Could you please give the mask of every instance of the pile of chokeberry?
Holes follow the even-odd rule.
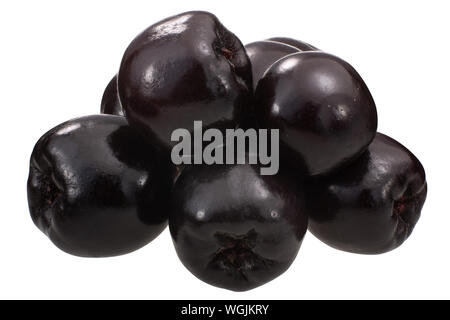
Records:
[[[169,225],[176,251],[183,264],[197,277],[215,286],[238,291],[252,289],[273,279],[287,270],[296,256],[307,228],[322,241],[337,249],[364,254],[378,254],[394,249],[407,239],[419,218],[427,194],[427,186],[423,167],[411,152],[392,138],[377,132],[377,113],[374,101],[364,81],[350,64],[301,41],[285,38],[272,38],[243,46],[239,39],[222,25],[214,15],[206,12],[187,12],[161,21],[151,26],[135,38],[125,51],[119,71],[106,88],[101,105],[102,115],[91,115],[67,121],[50,130],[39,139],[31,155],[28,185],[28,202],[33,221],[60,249],[75,255],[87,257],[105,257],[129,253],[149,243]],[[261,164],[197,164],[176,166],[171,162],[172,134],[179,127],[193,133],[195,121],[201,121],[205,128],[223,132],[227,129],[279,129],[280,169],[275,175],[261,175]]]

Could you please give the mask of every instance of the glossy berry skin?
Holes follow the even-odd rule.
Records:
[[[298,171],[310,176],[327,174],[338,169],[360,155],[367,147],[373,139],[376,133],[377,123],[377,113],[374,101],[365,83],[353,67],[339,58],[323,52],[301,52],[284,57],[276,62],[259,82],[255,94],[257,117],[262,127],[271,128],[276,128],[280,130],[280,149],[283,161],[289,161]]]
[[[31,155],[28,183],[28,200],[31,217],[38,228],[45,233],[56,246],[70,254],[86,257],[105,257],[123,254],[136,250],[153,240],[167,225],[169,199],[171,187],[171,172],[166,159],[160,159],[159,152],[148,143],[128,125],[124,117],[108,115],[93,115],[68,121],[57,126],[42,136],[37,143]]]
[[[248,111],[252,96],[251,66],[242,44],[238,38],[224,27],[214,15],[206,12],[187,12],[163,20],[151,26],[135,38],[125,52],[119,72],[118,85],[120,98],[129,122],[147,135],[153,136],[162,146],[169,148],[179,142],[170,140],[173,130],[184,127],[192,132],[194,120],[202,121],[204,128],[214,127],[220,129],[235,128]]]
[[[117,74],[111,80],[105,89],[104,93],[102,97],[101,106],[101,114],[109,114],[113,115],[124,116],[124,112],[122,107],[118,93],[117,84]]]
[[[243,291],[257,287],[275,278],[287,270],[296,256],[307,228],[307,218],[304,207],[304,199],[300,190],[287,177],[279,174],[272,176],[261,176],[258,168],[250,165],[207,165],[188,168],[183,172],[176,183],[172,199],[172,207],[169,219],[169,226],[177,254],[184,265],[198,278],[212,285],[235,291]]]
[[[405,147],[390,137],[378,133],[366,152],[356,161],[332,176],[316,180],[308,186],[308,211],[310,218],[310,231],[321,240],[334,248],[350,252],[364,254],[377,254],[386,252],[394,249],[401,245],[410,235],[419,218],[427,193],[427,186],[424,169],[418,159]]]
[[[254,89],[256,88],[258,81],[262,78],[264,74],[271,65],[278,60],[290,54],[295,53],[300,51],[296,48],[282,43],[277,42],[267,41],[258,41],[246,45],[245,48],[252,65],[252,73]]]
[[[319,51],[321,50],[305,42],[298,40],[286,37],[274,37],[267,40],[272,41],[273,41],[289,45],[294,47],[302,51]]]

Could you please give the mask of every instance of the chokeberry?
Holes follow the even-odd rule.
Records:
[[[290,54],[295,53],[300,51],[296,48],[282,43],[270,41],[259,41],[250,43],[245,46],[246,51],[249,58],[251,62],[252,68],[253,85],[255,89],[259,80],[263,77],[264,74],[271,65],[278,60]]]
[[[101,114],[109,114],[113,115],[124,116],[124,112],[122,107],[118,93],[117,84],[117,75],[115,75],[108,84],[106,88],[102,97],[101,106]]]
[[[308,213],[310,218],[310,231],[324,242],[335,248],[355,253],[370,254],[375,254],[387,252],[401,245],[410,235],[419,218],[422,207],[426,198],[427,186],[424,169],[419,161],[407,148],[388,136],[378,133],[366,152],[354,162],[333,175],[313,180],[306,189],[308,193],[307,200]]]
[[[282,154],[282,158],[307,175],[323,175],[338,169],[358,157],[367,147],[375,136],[377,127],[377,113],[374,101],[365,83],[353,67],[338,57],[322,52],[302,52],[289,55],[275,62],[259,81],[255,94],[255,108],[258,119],[262,127],[280,129],[280,150]]]
[[[177,15],[161,21],[149,27],[134,39],[127,49],[123,57],[118,77],[118,86],[120,99],[129,123],[148,136],[153,136],[163,147],[170,148],[178,142],[170,140],[174,129],[185,128],[193,132],[193,121],[202,121],[205,128],[213,127],[218,129],[235,128],[249,111],[252,94],[252,85],[251,66],[243,46],[238,38],[224,27],[214,15],[206,12],[193,11]]]
[[[169,226],[177,254],[184,265],[198,278],[212,285],[236,291],[250,290],[275,278],[287,270],[296,256],[307,228],[307,217],[305,213],[303,191],[288,176],[280,173],[270,176],[261,176],[257,166],[247,165],[199,165],[185,169],[177,181],[172,198],[172,206],[169,218]]]
[[[61,124],[50,130],[39,139],[31,155],[28,183],[28,199],[31,216],[34,222],[51,240],[59,248],[74,255],[90,257],[101,257],[118,255],[128,253],[145,245],[155,238],[167,225],[169,198],[172,185],[172,172],[168,160],[150,143],[128,125],[124,117],[108,115],[94,115],[71,120]]]

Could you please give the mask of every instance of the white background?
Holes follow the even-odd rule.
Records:
[[[175,299],[192,298],[223,299],[247,299],[382,298],[450,298],[450,227],[449,164],[450,92],[449,33],[450,29],[448,1],[272,1],[110,1],[42,1],[2,1],[0,5],[0,102],[2,117],[0,128],[1,149],[0,164],[0,298],[102,298]],[[60,251],[34,226],[29,216],[26,195],[29,156],[37,139],[50,128],[68,119],[98,112],[103,89],[118,69],[122,54],[130,41],[143,29],[167,16],[194,9],[210,10],[245,43],[276,36],[287,36],[301,39],[350,62],[364,78],[376,101],[379,115],[379,131],[390,135],[410,148],[422,162],[426,170],[429,187],[429,194],[422,213],[422,217],[410,239],[399,249],[380,256],[362,256],[332,250],[307,233],[297,260],[286,273],[266,285],[246,293],[235,293],[204,284],[189,273],[178,260],[167,229],[157,240],[137,252],[120,257],[104,259],[86,259],[74,257]]]

